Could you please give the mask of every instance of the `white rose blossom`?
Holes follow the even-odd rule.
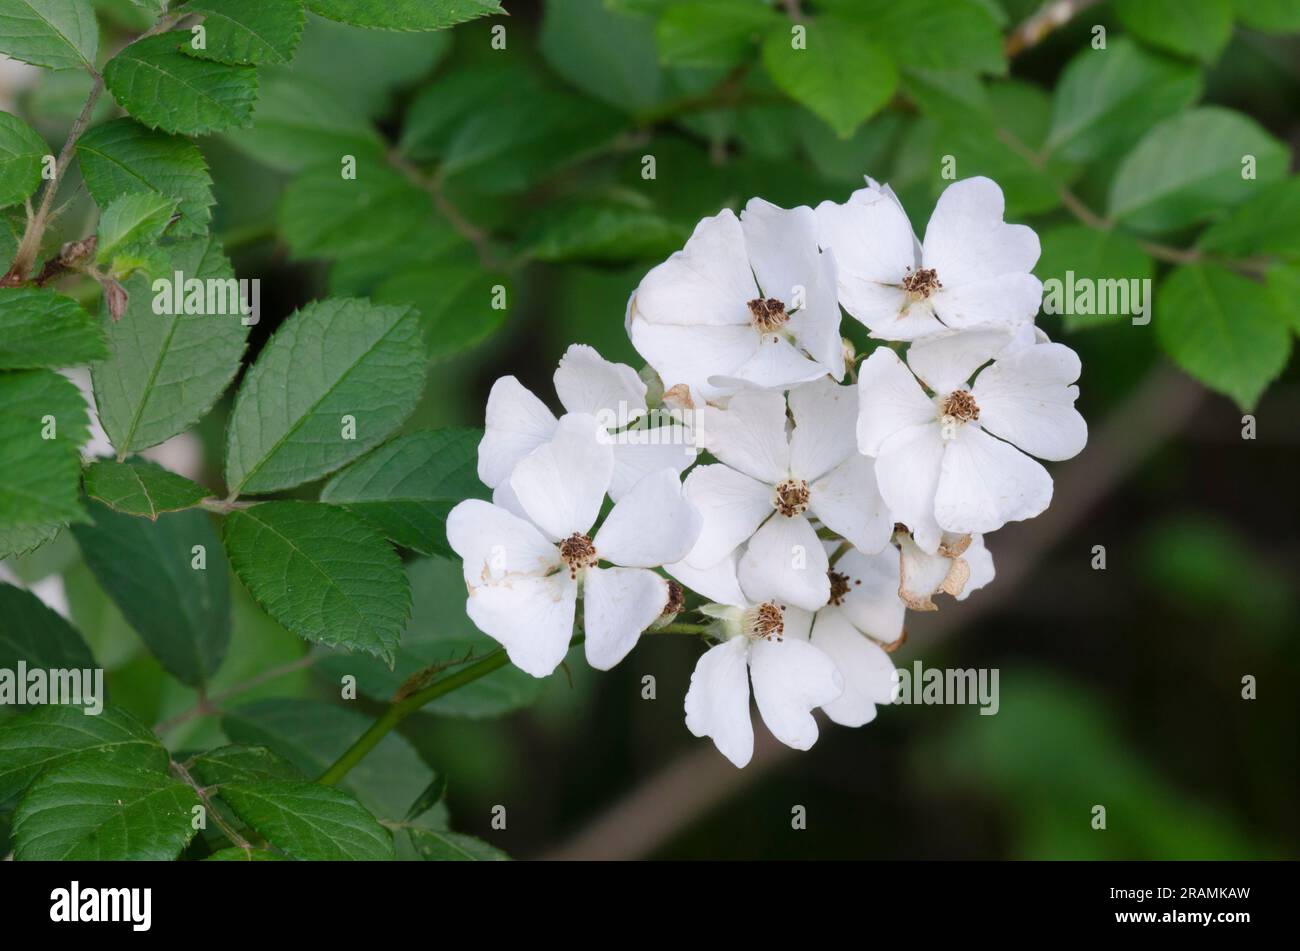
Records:
[[[778,392],[750,390],[735,394],[724,410],[706,406],[697,413],[697,438],[721,462],[697,467],[687,476],[685,494],[699,509],[704,520],[698,543],[686,557],[688,566],[706,570],[745,544],[737,566],[741,588],[750,601],[774,600],[812,611],[824,606],[830,596],[826,555],[810,516],[863,551],[879,551],[889,540],[893,523],[876,489],[872,461],[857,451],[854,434],[857,411],[854,389],[824,378],[791,390],[788,405],[795,425],[787,427],[787,399]]]
[[[829,375],[840,380],[844,371],[834,256],[819,251],[815,216],[810,208],[782,209],[760,199],[752,199],[739,218],[728,209],[699,223],[684,248],[647,274],[629,301],[625,322],[635,348],[659,374],[666,387],[687,386],[697,405],[747,386],[781,389]]]
[[[447,517],[448,543],[464,561],[463,570],[468,592],[466,611],[477,627],[501,643],[516,666],[538,678],[551,674],[567,653],[574,625],[578,592],[582,589],[586,657],[593,668],[609,669],[630,652],[640,634],[668,609],[672,598],[668,581],[650,569],[681,559],[694,543],[699,531],[699,514],[682,496],[678,474],[667,468],[644,477],[611,509],[597,532],[591,535],[614,471],[613,449],[594,416],[577,412],[561,418],[551,439],[531,451],[515,465],[508,481],[523,517],[493,503],[473,499],[459,503]]]
[[[705,612],[718,619],[722,642],[706,651],[698,660],[684,702],[687,728],[697,737],[710,737],[719,751],[738,767],[744,767],[752,757],[754,737],[750,711],[750,681],[759,714],[776,739],[795,749],[808,750],[818,738],[818,727],[811,710],[834,701],[842,693],[844,680],[830,656],[808,642],[808,630],[813,617],[807,612],[770,601],[757,604],[735,605],[706,605]]]
[[[646,474],[666,467],[682,473],[694,460],[696,453],[689,435],[682,426],[676,435],[668,434],[669,426],[653,429],[626,429],[647,413],[647,385],[630,366],[605,360],[593,347],[575,344],[567,349],[553,378],[557,396],[567,412],[592,414],[607,429],[622,430],[612,442],[615,464],[608,495],[617,502]],[[485,432],[478,451],[478,475],[484,484],[507,495],[493,498],[507,507],[513,507],[508,498],[508,479],[517,463],[531,451],[552,438],[558,420],[548,407],[513,376],[504,376],[494,383],[487,403]]]
[[[868,178],[868,187],[854,192],[846,203],[823,202],[816,209],[821,245],[832,250],[837,261],[839,302],[877,338],[909,342],[945,330],[1028,323],[1035,317],[1041,301],[1042,283],[1030,273],[1040,254],[1039,237],[1028,227],[1003,222],[1005,205],[1001,189],[988,178],[978,177],[952,183],[941,195],[928,224],[923,243],[917,241],[904,210],[892,191]]]
[[[510,375],[497,380],[489,397],[477,468],[494,501],[462,501],[447,518],[448,541],[464,562],[468,614],[526,673],[548,676],[567,654],[581,598],[587,662],[604,670],[623,660],[646,629],[698,634],[712,644],[698,660],[684,702],[687,727],[740,767],[753,757],[751,692],[761,718],[779,742],[807,750],[819,736],[815,710],[846,727],[870,723],[898,689],[890,652],[903,642],[906,611],[937,611],[936,595],[962,600],[995,578],[983,533],[1040,513],[1052,499],[1052,479],[1036,459],[1067,460],[1085,447],[1087,426],[1075,408],[1079,358],[1033,326],[1043,287],[1030,272],[1040,251],[1031,229],[1005,223],[1002,192],[989,179],[969,179],[946,188],[919,243],[893,191],[869,179],[846,203],[784,209],[753,198],[739,217],[728,210],[700,222],[685,247],[648,273],[628,301],[625,329],[655,373],[609,362],[587,345],[570,346],[554,375],[561,417]],[[853,360],[851,346],[838,336],[841,305],[877,338],[897,342],[870,352],[850,385],[838,383]],[[667,426],[645,426],[653,406],[674,411]],[[686,475],[701,448],[717,460]],[[704,614],[705,623],[677,623],[683,609]],[[607,493],[615,504],[594,532]]]
[[[1045,468],[1028,454],[1049,460],[1065,460],[1077,454],[1086,444],[1087,426],[1075,407],[1080,364],[1077,355],[1064,345],[1047,342],[1023,344],[1004,331],[975,331],[937,336],[911,344],[905,363],[888,347],[879,347],[863,362],[857,383],[861,404],[857,432],[860,451],[874,458],[878,487],[895,520],[906,524],[922,551],[935,553],[944,531],[960,534],[984,533],[1042,513],[1052,498],[1052,480]],[[966,383],[979,370],[972,387]]]

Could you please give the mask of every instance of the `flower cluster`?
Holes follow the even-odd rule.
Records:
[[[1087,424],[1075,409],[1079,358],[1034,327],[1043,287],[1032,274],[1040,243],[1029,227],[1005,223],[1002,191],[989,179],[971,178],[946,188],[919,242],[893,191],[870,180],[844,203],[784,209],[754,198],[738,217],[728,209],[699,223],[684,248],[650,271],[628,301],[625,326],[647,369],[611,363],[585,345],[570,347],[554,376],[561,417],[511,376],[496,381],[489,398],[478,469],[494,501],[463,501],[447,518],[448,542],[464,561],[468,614],[525,672],[546,677],[567,655],[580,601],[587,662],[604,670],[623,660],[644,631],[664,627],[699,632],[712,644],[698,661],[685,700],[686,725],[740,767],[753,755],[750,686],[760,715],[776,739],[803,750],[817,740],[816,707],[839,725],[864,725],[895,692],[891,650],[902,640],[905,610],[934,611],[938,594],[963,599],[995,576],[983,535],[1046,509],[1053,481],[1037,459],[1064,460],[1084,448]],[[840,333],[841,307],[881,342],[861,361]],[[690,591],[703,624],[675,624]]]

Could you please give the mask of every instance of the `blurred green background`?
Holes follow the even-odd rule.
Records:
[[[239,276],[261,278],[263,320],[254,332],[250,358],[293,307],[331,292],[413,302],[424,312],[434,361],[422,405],[406,428],[480,424],[491,381],[509,372],[549,400],[553,367],[570,342],[592,343],[605,357],[641,366],[622,329],[625,302],[645,271],[683,243],[697,219],[757,194],[782,205],[845,199],[866,174],[893,185],[920,232],[941,189],[940,156],[955,155],[958,177],[988,173],[1007,190],[1008,218],[1046,230],[1074,223],[1056,191],[1063,180],[1091,207],[1102,208],[1117,164],[1145,129],[1126,130],[1089,161],[1034,167],[999,142],[971,95],[1033,147],[1044,144],[1061,71],[1104,24],[1113,44],[1130,31],[1110,3],[1090,8],[1000,69],[1001,39],[1039,6],[1028,0],[970,0],[999,36],[994,47],[965,39],[966,55],[993,58],[926,74],[952,56],[943,24],[915,23],[938,65],[910,51],[896,95],[847,138],[780,92],[757,64],[759,52],[726,3],[714,22],[653,0],[506,3],[510,13],[429,35],[363,31],[311,17],[293,67],[264,70],[255,127],[199,140],[217,186],[213,233],[223,236]],[[1300,858],[1297,711],[1300,682],[1296,465],[1300,440],[1300,384],[1291,366],[1257,404],[1258,439],[1241,439],[1241,411],[1223,396],[1201,393],[1173,433],[1142,445],[1137,467],[1106,483],[1098,503],[1060,527],[1023,577],[987,611],[974,610],[1004,579],[960,604],[943,601],[944,628],[919,618],[898,662],[1000,669],[1001,712],[985,718],[973,707],[895,707],[859,731],[826,726],[816,747],[745,775],[698,810],[675,800],[650,805],[680,816],[647,853],[662,858]],[[452,823],[522,858],[550,853],[668,765],[708,747],[685,730],[681,704],[700,646],[683,638],[647,638],[620,668],[598,675],[578,661],[543,684],[506,684],[534,705],[498,718],[468,719],[431,709],[413,718],[363,781],[392,790],[411,751],[448,777]],[[113,698],[155,723],[191,706],[194,695],[167,678],[99,589],[66,536],[8,567],[29,584],[61,574],[71,616],[107,668]],[[1293,150],[1300,139],[1300,46],[1295,35],[1237,25],[1226,48],[1202,57],[1203,101],[1244,112]],[[1044,315],[1039,325],[1083,356],[1080,406],[1095,436],[1165,363],[1153,331],[1121,319],[1076,328]],[[260,612],[233,578],[237,630],[216,689],[294,660],[306,647]],[[51,143],[61,141],[89,80],[57,72],[33,79],[5,73],[3,92]],[[466,631],[455,564],[413,562],[417,604],[409,638]],[[329,700],[339,668],[317,663],[238,695],[237,704],[284,696]],[[198,428],[206,485],[219,485],[225,403]],[[168,736],[173,747],[196,747],[219,740],[222,720],[206,717]],[[360,156],[362,197],[338,191],[338,154]],[[98,4],[124,37],[141,27],[139,10],[124,1]],[[1096,438],[1081,458],[1053,469],[1107,472]],[[990,538],[994,559],[1015,558],[1015,531]],[[66,239],[80,233],[77,204],[59,219]],[[507,310],[488,307],[488,287],[507,285]],[[380,707],[363,699],[339,717],[373,715]],[[791,830],[792,806],[808,808],[807,830]],[[1107,830],[1090,828],[1094,804],[1107,806]],[[508,828],[491,827],[492,805],[508,806]],[[1258,678],[1258,699],[1240,698],[1244,675]],[[1187,247],[1197,232],[1187,228],[1160,240]],[[656,677],[657,700],[642,700],[643,676]],[[1097,544],[1108,551],[1105,571],[1090,567]],[[506,49],[493,49],[493,27],[505,24]],[[862,329],[846,317],[844,329],[864,348]],[[645,155],[655,156],[656,178],[641,177]],[[852,3],[822,4],[851,19]]]

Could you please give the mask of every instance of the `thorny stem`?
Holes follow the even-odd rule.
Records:
[[[40,203],[35,213],[29,216],[26,228],[9,271],[0,280],[0,287],[18,285],[27,280],[40,248],[47,227],[51,219],[51,208],[65,171],[71,160],[76,143],[89,126],[95,106],[104,88],[103,74],[88,65],[87,69],[93,78],[92,86],[83,109],[73,124],[56,160],[54,175],[44,186]],[[137,39],[141,39],[166,31],[181,18],[181,14],[168,14],[163,16]]]
[[[509,660],[504,649],[497,649],[477,662],[443,678],[401,700],[390,703],[385,712],[316,780],[323,785],[335,785],[354,767],[392,730],[407,717],[434,700],[505,666]],[[580,644],[585,636],[577,633],[570,642],[570,647]]]
[[[213,820],[232,844],[242,849],[247,853],[251,853],[254,847],[235,829],[226,821],[210,798],[206,789],[196,781],[185,766],[172,760],[170,767],[177,775],[193,789],[205,808],[207,815],[211,816]]]

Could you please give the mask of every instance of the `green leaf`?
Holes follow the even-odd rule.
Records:
[[[1126,37],[1117,37],[1103,51],[1086,46],[1067,65],[1054,93],[1052,125],[1044,148],[1070,161],[1087,162],[1131,147],[1151,125],[1186,108],[1199,97],[1202,86],[1201,74],[1194,66],[1150,52]]]
[[[421,794],[413,803],[404,816],[404,821],[410,822],[417,819],[436,805],[444,800],[446,793],[447,785],[445,776],[439,773],[435,775],[429,784]]]
[[[182,8],[181,13],[202,15],[205,32],[205,45],[203,49],[196,48],[192,39],[181,46],[182,51],[194,57],[236,65],[284,64],[290,62],[297,47],[305,21],[305,13],[299,0],[191,0]]]
[[[126,47],[107,63],[103,72],[106,86],[120,105],[133,117],[148,126],[173,133],[200,135],[235,126],[246,126],[251,116],[257,89],[256,69],[196,59],[181,52],[179,46],[189,40],[189,31],[178,31],[143,38]]]
[[[391,669],[374,659],[340,654],[323,655],[318,666],[334,684],[344,675],[355,675],[358,688],[364,695],[380,701],[389,701],[416,676],[438,667],[451,674],[468,658],[478,659],[496,650],[498,645],[476,628],[465,613],[465,587],[460,562],[440,559],[422,559],[406,566],[413,595],[412,615],[403,635]],[[544,691],[547,681],[529,676],[510,664],[427,704],[423,710],[436,715],[478,719],[500,716],[534,703]]]
[[[120,118],[90,129],[76,144],[79,164],[90,195],[102,208],[125,194],[151,191],[177,199],[180,216],[169,231],[173,237],[187,237],[207,232],[213,203],[212,182],[205,160],[195,145],[187,139],[149,129],[128,118]]]
[[[1269,269],[1266,275],[1266,284],[1276,315],[1296,333],[1300,335],[1300,267],[1292,265],[1277,265]]]
[[[537,77],[513,59],[499,64],[468,64],[464,68],[441,75],[418,93],[406,111],[399,145],[403,153],[418,161],[441,157],[454,135],[470,116],[507,100],[510,96],[537,83]]]
[[[568,0],[562,3],[546,3],[538,44],[542,56],[555,72],[587,95],[629,112],[645,109],[658,102],[664,94],[664,79],[657,60],[651,26],[644,21],[612,11],[600,0]],[[441,77],[434,86],[441,86],[444,81]]]
[[[704,2],[674,2],[667,5],[655,25],[655,39],[660,58],[668,65],[702,67],[715,66],[730,67],[753,54],[753,48],[780,18],[770,6],[754,0],[704,0]]]
[[[262,79],[252,127],[227,136],[226,141],[237,149],[278,171],[295,172],[310,166],[330,165],[337,177],[342,156],[353,155],[364,168],[378,168],[383,160],[384,143],[364,115],[358,114],[323,86],[300,76],[268,71]]]
[[[1108,206],[1109,216],[1140,232],[1170,231],[1196,223],[1250,197],[1259,184],[1284,177],[1289,160],[1288,149],[1247,116],[1218,107],[1199,107],[1166,120],[1152,128],[1120,165],[1111,184]],[[1254,158],[1255,179],[1244,178],[1247,157]]]
[[[257,602],[289,631],[310,641],[369,652],[390,663],[410,610],[410,589],[398,555],[361,518],[328,504],[300,502],[269,502],[231,513],[225,524],[225,542],[234,570]]]
[[[246,850],[240,847],[231,846],[217,851],[206,857],[203,861],[236,861],[240,862],[275,861],[288,861],[289,859],[265,849],[254,848],[250,850]]]
[[[474,256],[467,251],[462,255],[451,255],[428,264],[404,268],[386,278],[375,287],[372,295],[377,302],[418,307],[427,356],[434,361],[445,360],[477,345],[500,329],[509,314],[507,307],[497,307],[497,287],[507,288],[504,300],[509,303],[508,285],[502,276],[484,272]]]
[[[446,831],[409,826],[406,830],[420,858],[430,861],[506,861],[510,858],[506,853],[482,840],[471,836]]]
[[[15,670],[19,661],[24,661],[29,668],[60,669],[93,669],[96,665],[89,649],[79,633],[65,619],[30,592],[7,584],[0,584],[0,669]],[[0,791],[0,804],[6,797]]]
[[[790,28],[783,26],[771,30],[763,44],[762,57],[766,70],[780,88],[825,121],[843,138],[849,137],[859,125],[883,106],[893,94],[897,83],[897,74],[893,62],[884,50],[866,37],[860,30],[848,29],[828,21],[807,23],[806,48],[793,48]]]
[[[1208,227],[1197,240],[1197,247],[1208,252],[1234,256],[1247,256],[1257,254],[1274,254],[1290,260],[1300,259],[1300,178],[1293,177],[1284,181],[1262,186],[1255,195],[1230,211],[1227,216]]]
[[[143,192],[124,195],[114,200],[101,214],[98,227],[97,262],[103,264],[112,262],[121,255],[141,259],[141,253],[153,247],[170,221],[177,207],[177,199],[155,192]]]
[[[407,31],[424,31],[441,30],[475,18],[503,12],[499,0],[441,0],[431,3],[426,0],[306,0],[308,9],[325,18],[361,27]]]
[[[231,631],[228,577],[218,538],[206,513],[196,510],[160,515],[155,521],[124,515],[96,502],[90,505],[94,522],[73,527],[86,563],[104,590],[165,669],[189,686],[205,685],[223,661]],[[194,546],[202,546],[206,568],[196,568]]]
[[[905,4],[893,0],[823,0],[822,6],[848,21],[890,52],[897,63],[912,68],[1001,74],[1006,69],[999,22],[993,11],[994,5],[983,0],[909,0]]]
[[[59,521],[46,524],[15,527],[0,527],[0,558],[26,554],[54,540],[60,532],[64,524]]]
[[[290,762],[265,747],[256,747],[229,745],[196,755],[189,765],[190,772],[207,788],[219,787],[229,783],[250,784],[284,780],[299,781],[304,778],[300,770]]]
[[[98,26],[90,0],[0,0],[0,52],[26,63],[58,69],[77,67],[93,68],[98,44]]]
[[[40,182],[44,156],[50,153],[49,146],[40,136],[18,117],[6,112],[0,112],[0,208],[19,203],[34,193]]]
[[[240,818],[275,847],[300,860],[391,860],[395,858],[392,836],[353,796],[339,789],[304,782],[276,781],[253,784],[230,783],[221,788],[220,796]]]
[[[80,459],[78,450],[88,437],[86,403],[74,384],[62,376],[46,369],[0,373],[0,446],[4,446],[4,463],[0,468],[0,529],[32,528],[85,520],[86,516],[79,500]]]
[[[103,358],[107,353],[104,336],[95,318],[70,298],[50,290],[31,288],[0,288],[0,369],[56,368],[86,363]]]
[[[235,743],[265,746],[291,762],[306,775],[317,776],[335,762],[374,722],[367,715],[317,700],[297,699],[270,699],[241,705],[226,712],[221,721],[222,731]],[[365,807],[381,819],[395,820],[402,816],[430,781],[430,771],[406,739],[397,733],[389,733],[338,785],[355,793]],[[445,816],[445,807],[436,807],[431,822]]]
[[[689,228],[665,218],[655,210],[623,203],[585,201],[577,204],[558,204],[547,206],[526,228],[522,244],[532,257],[545,261],[584,259],[600,261],[620,261],[664,258],[683,245],[689,236]]]
[[[175,859],[193,836],[192,809],[202,803],[193,789],[159,771],[135,767],[116,760],[108,760],[87,752],[43,773],[30,787],[15,810],[12,830],[15,860],[144,860],[163,861]]]
[[[1248,26],[1265,32],[1286,33],[1300,31],[1300,7],[1291,0],[1234,0],[1234,7],[1237,18]]]
[[[506,194],[525,190],[553,171],[607,146],[627,124],[624,115],[590,100],[540,88],[535,79],[524,88],[510,90],[508,95],[488,108],[472,111],[456,128],[446,145],[441,170],[455,186],[492,194]]]
[[[321,491],[320,501],[341,505],[378,527],[395,543],[420,552],[453,557],[445,537],[445,520],[452,506],[467,498],[488,498],[488,493],[477,478],[477,449],[483,431],[475,429],[446,429],[408,434],[386,443],[332,477]]]
[[[122,513],[156,520],[160,514],[192,508],[200,501],[213,495],[209,490],[150,461],[139,457],[134,457],[123,462],[100,460],[87,467],[83,475],[85,491],[87,495]]]
[[[1122,25],[1145,42],[1163,49],[1195,58],[1208,63],[1216,60],[1231,37],[1233,12],[1229,0],[1199,0],[1193,4],[1181,0],[1115,0],[1114,9]]]
[[[1060,184],[1070,177],[1073,168],[1058,158],[1037,159],[1047,132],[1051,108],[1050,99],[1040,87],[1017,80],[987,84],[988,118],[973,115],[964,121],[945,120],[938,129],[927,160],[937,167],[941,157],[946,155],[959,156],[958,176],[986,175],[998,183],[1005,194],[1007,219],[1050,211],[1060,205]],[[930,174],[927,178],[936,197],[949,182]],[[1006,136],[1008,131],[1019,143],[1013,145]]]
[[[424,382],[425,360],[417,312],[409,307],[383,306],[357,299],[333,299],[309,304],[288,318],[278,329],[242,382],[229,421],[225,479],[232,493],[265,492],[295,486],[326,475],[386,439],[415,407]]]
[[[1117,231],[1105,231],[1082,225],[1063,225],[1044,230],[1040,236],[1042,252],[1035,271],[1045,284],[1043,309],[1045,314],[1060,313],[1065,329],[1072,330],[1129,323],[1135,309],[1130,293],[1133,287],[1132,281],[1146,281],[1144,295],[1149,294],[1154,270],[1153,262],[1134,238]],[[1119,293],[1119,285],[1110,282],[1126,282],[1128,289],[1121,292],[1128,306],[1118,308],[1122,313],[1079,313],[1079,303],[1086,309],[1099,310],[1103,305],[1099,298],[1109,298],[1112,287]],[[1078,292],[1070,289],[1086,287],[1093,296],[1090,304],[1078,300]],[[1146,295],[1141,300],[1150,316],[1152,302]]]
[[[148,275],[140,272],[123,283],[128,295],[128,308],[118,321],[104,320],[109,339],[109,358],[91,368],[100,420],[119,455],[151,447],[189,428],[210,409],[238,370],[249,330],[236,308],[242,307],[238,284],[216,240],[195,237],[160,248],[168,262],[165,275],[170,285],[155,295]],[[196,280],[215,297],[210,307],[205,293],[197,312],[177,313],[174,296],[176,272],[182,275],[182,285]],[[185,301],[198,302],[186,291],[180,311]]]
[[[338,157],[327,165],[310,168],[294,178],[286,188],[278,213],[280,227],[291,250],[298,257],[342,257],[397,243],[433,211],[429,197],[376,155],[362,155],[358,157],[356,179],[344,179]]]
[[[1245,411],[1252,409],[1261,394],[1286,366],[1290,348],[1290,335],[1286,325],[1275,312],[1265,287],[1225,269],[1210,265],[1179,266],[1162,284],[1157,295],[1154,323],[1161,346],[1180,367],[1211,389],[1231,397]]]
[[[300,47],[289,70],[296,76],[313,82],[328,90],[341,106],[361,116],[378,119],[388,114],[396,92],[428,76],[452,47],[452,32],[420,33],[383,31],[349,25],[310,15]],[[285,72],[282,67],[261,72]],[[348,63],[348,69],[339,69],[339,63]],[[502,57],[491,56],[498,64]]]
[[[168,754],[153,732],[120,707],[107,704],[99,715],[86,715],[82,708],[68,705],[45,705],[30,713],[0,721],[0,807],[12,801],[44,770],[62,765],[84,752],[106,762],[111,761],[129,767],[160,772],[167,768]]]

